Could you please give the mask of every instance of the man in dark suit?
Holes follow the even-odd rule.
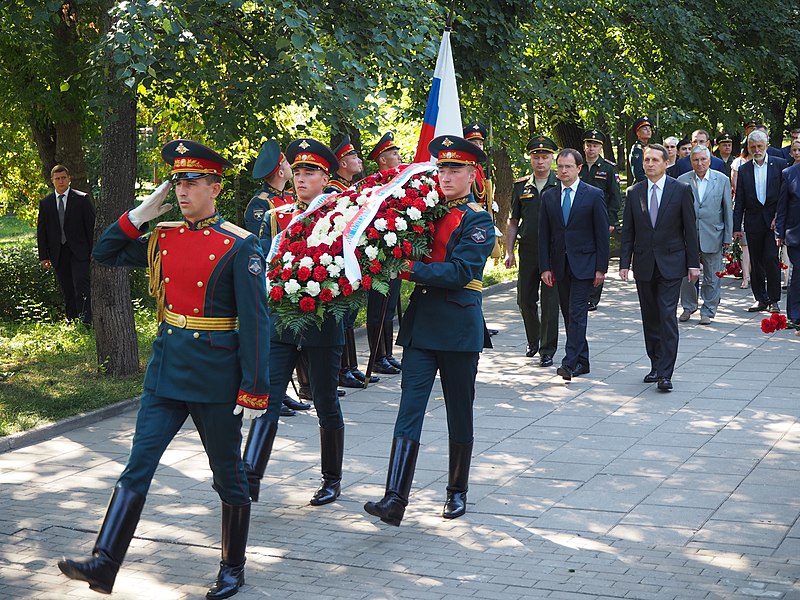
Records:
[[[776,215],[775,237],[778,246],[786,245],[790,260],[796,268],[800,267],[800,165],[796,164],[783,170],[781,188]],[[787,317],[793,324],[800,324],[800,278],[794,270],[787,293]]]
[[[781,276],[776,245],[774,239],[775,218],[781,184],[781,172],[787,166],[785,160],[767,155],[768,135],[756,129],[748,137],[747,144],[752,159],[741,166],[738,172],[734,210],[734,239],[742,239],[742,224],[746,233],[750,256],[750,280],[755,302],[747,311],[754,312],[768,310],[773,313],[780,312],[779,303],[781,292]]]
[[[689,173],[693,170],[690,156],[686,155],[678,159],[672,169],[668,173],[668,175],[676,178],[685,173]],[[691,148],[701,145],[711,150],[711,142],[709,133],[701,128],[693,132],[691,138]],[[712,154],[710,165],[711,169],[722,173],[726,173],[725,166],[725,162]]]
[[[539,221],[539,251],[542,282],[550,287],[557,283],[560,304],[567,335],[564,358],[557,372],[565,381],[590,372],[588,346],[586,335],[590,291],[604,281],[609,259],[608,214],[603,191],[582,181],[578,177],[583,161],[577,150],[567,148],[560,151],[557,157],[557,176],[562,184],[543,193]]]
[[[70,173],[64,165],[56,165],[51,171],[51,180],[54,186],[54,192],[40,200],[37,229],[38,254],[41,266],[45,269],[53,267],[65,298],[67,321],[80,317],[83,323],[90,326],[92,322],[90,294],[90,257],[93,245],[93,235],[95,220],[94,208],[86,193],[70,188]]]
[[[693,283],[699,276],[698,236],[695,219],[694,202],[691,187],[666,175],[668,152],[662,145],[654,144],[645,151],[644,166],[647,179],[629,188],[625,205],[620,260],[620,279],[628,281],[632,257],[635,257],[634,271],[642,318],[646,350],[651,362],[651,369],[644,379],[646,383],[658,382],[658,390],[668,391],[673,388],[671,380],[676,360],[679,337],[676,312],[682,279],[686,276]]]

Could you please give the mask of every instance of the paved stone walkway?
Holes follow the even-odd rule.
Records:
[[[640,382],[649,367],[644,351],[634,285],[612,280],[589,324],[592,375],[565,384],[552,369],[541,369],[524,356],[525,342],[512,290],[508,287],[485,298],[487,322],[501,331],[481,360],[475,413],[476,439],[467,516],[450,522],[439,517],[446,487],[447,451],[445,413],[438,385],[431,400],[410,504],[401,528],[385,526],[363,512],[362,502],[382,496],[392,428],[399,397],[399,376],[387,377],[367,391],[349,392],[343,403],[347,426],[344,490],[339,502],[316,509],[307,504],[318,481],[318,429],[312,414],[283,419],[261,495],[253,510],[246,585],[236,598],[491,599],[541,598],[571,600],[608,599],[667,600],[800,598],[800,395],[798,391],[800,339],[784,331],[768,337],[759,331],[758,316],[744,312],[752,297],[733,280],[725,279],[721,311],[711,328],[698,325],[696,316],[681,329],[680,357],[672,394]],[[88,555],[111,490],[129,450],[135,415],[133,411],[0,456],[0,578],[3,598],[96,598],[85,584],[67,581],[55,567],[59,557]],[[157,474],[137,532],[113,592],[118,599],[202,599],[219,561],[219,505],[196,431],[188,425],[170,447]]]

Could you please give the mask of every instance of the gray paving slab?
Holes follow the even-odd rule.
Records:
[[[568,384],[524,355],[525,341],[512,283],[499,286],[483,299],[487,322],[501,331],[481,358],[475,406],[476,437],[467,515],[451,522],[440,517],[447,476],[446,418],[438,382],[430,401],[414,485],[405,520],[399,528],[385,526],[362,512],[363,502],[382,495],[393,423],[399,400],[400,376],[385,376],[367,391],[350,391],[342,402],[347,428],[343,495],[335,504],[315,509],[307,504],[319,477],[318,432],[314,413],[284,419],[252,518],[246,585],[236,598],[447,599],[679,600],[800,599],[800,394],[796,384],[800,358],[800,339],[785,332],[765,336],[758,327],[762,315],[744,312],[752,299],[733,279],[723,279],[723,301],[712,327],[681,323],[681,343],[674,392],[665,394],[640,381],[650,366],[644,350],[635,287],[611,276],[588,328],[593,373]],[[0,573],[4,598],[95,598],[86,585],[65,580],[54,565],[62,555],[88,555],[112,487],[130,448],[136,402],[0,442]],[[211,474],[196,431],[188,424],[176,437],[157,471],[141,522],[115,586],[114,598],[201,599],[216,571],[219,554],[219,501],[210,486]]]

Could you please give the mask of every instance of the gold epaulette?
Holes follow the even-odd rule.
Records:
[[[270,197],[270,195],[265,191],[260,192],[257,197],[260,199],[264,200],[268,200]]]
[[[466,204],[468,205],[467,206],[475,212],[485,212],[485,209],[475,202],[470,202]]]
[[[529,180],[530,176],[528,175],[521,177],[514,180],[514,184],[515,183],[527,182]]]
[[[221,228],[227,231],[240,238],[244,239],[253,234],[245,229],[227,221],[223,221],[220,225]]]

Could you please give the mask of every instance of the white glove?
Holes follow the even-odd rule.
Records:
[[[130,210],[128,216],[131,223],[138,229],[145,223],[155,219],[172,209],[172,204],[163,204],[171,188],[171,183],[168,179],[160,185],[155,191],[144,199],[140,205]]]
[[[267,411],[264,409],[253,409],[244,407],[240,405],[236,405],[233,411],[233,414],[236,415],[242,414],[244,420],[245,419],[252,420],[260,417]]]

